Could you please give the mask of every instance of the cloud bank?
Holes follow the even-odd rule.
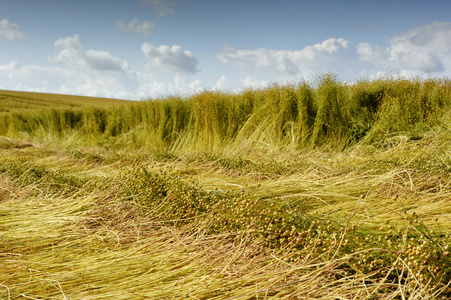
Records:
[[[281,82],[304,79],[313,79],[324,72],[334,72],[345,80],[357,80],[363,78],[373,78],[386,74],[406,76],[416,76],[426,72],[433,77],[449,76],[451,72],[451,22],[435,22],[406,31],[396,36],[386,39],[386,45],[374,45],[367,43],[354,44],[345,39],[333,38],[296,50],[272,49],[263,48],[255,49],[237,49],[230,46],[223,46],[216,54],[216,59],[221,63],[238,69],[238,76],[220,72],[207,74],[208,87],[200,80],[198,67],[200,63],[194,54],[178,45],[153,45],[146,42],[141,45],[142,59],[136,67],[109,52],[95,49],[84,49],[78,34],[58,39],[54,43],[54,53],[48,57],[49,66],[24,65],[14,60],[0,66],[0,89],[6,89],[47,92],[132,99],[164,97],[169,94],[189,94],[206,88],[231,90],[238,91],[245,86],[264,86],[270,82]],[[137,28],[140,23],[132,21],[126,28]],[[16,28],[9,21],[1,28]],[[22,35],[7,35],[12,40]],[[6,38],[3,32],[2,38]]]
[[[258,76],[258,74],[273,74],[276,79],[304,77],[311,77],[326,72],[334,72],[350,79],[376,76],[388,72],[408,76],[426,72],[440,75],[446,71],[451,72],[451,23],[445,22],[436,22],[431,24],[417,27],[387,40],[388,46],[377,46],[366,43],[360,43],[355,45],[344,39],[338,38],[331,38],[324,41],[298,50],[282,50],[261,48],[257,49],[236,49],[226,45],[219,50],[216,57],[221,63],[239,68],[247,76]]]
[[[150,65],[158,65],[159,72],[141,72],[136,70],[125,61],[105,51],[91,49],[85,50],[77,34],[54,41],[55,54],[47,58],[53,66],[48,67],[33,65],[22,65],[16,61],[12,61],[8,64],[0,65],[0,89],[7,89],[80,95],[117,98],[135,100],[146,98],[156,98],[171,94],[183,94],[198,91],[204,86],[200,80],[192,79],[189,73],[196,72],[197,59],[188,51],[184,50],[179,46],[170,47],[165,45],[155,47],[148,44],[143,44],[143,59],[148,58]],[[165,77],[160,74],[166,69],[170,75]]]
[[[11,23],[8,19],[4,19],[0,21],[0,39],[5,39],[10,41],[15,40],[25,39],[27,36],[25,33],[21,32],[17,24],[13,23]]]

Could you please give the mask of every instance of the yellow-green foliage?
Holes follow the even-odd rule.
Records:
[[[370,142],[381,140],[391,133],[402,132],[417,139],[427,129],[440,123],[446,115],[451,102],[451,82],[446,79],[409,80],[388,78],[352,83],[341,82],[333,74],[324,74],[314,83],[304,82],[282,85],[274,84],[262,89],[249,89],[237,94],[205,91],[186,98],[171,97],[118,106],[78,108],[56,108],[36,110],[31,112],[15,111],[0,115],[0,135],[21,135],[44,139],[46,135],[65,137],[70,133],[79,137],[79,142],[112,147],[126,147],[137,149],[184,150],[209,151],[260,149],[273,151],[279,149],[294,150],[306,147],[323,146],[335,148],[343,148],[363,140]]]
[[[447,299],[451,297],[450,215],[451,179],[449,154],[451,126],[443,126],[440,132],[433,132],[420,140],[409,140],[405,137],[387,138],[385,148],[360,144],[345,151],[326,151],[319,149],[262,156],[257,152],[240,155],[230,155],[192,152],[188,155],[126,149],[110,150],[99,147],[64,147],[50,144],[24,148],[20,140],[6,139],[0,151],[0,273],[0,299],[30,298],[113,299],[124,297],[159,299],[226,299],[230,298],[317,299]]]

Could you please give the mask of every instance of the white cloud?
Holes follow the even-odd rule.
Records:
[[[405,76],[415,76],[423,72],[431,72],[433,76],[451,76],[451,23],[440,22],[417,27],[388,39],[386,45],[374,45],[366,43],[353,44],[344,39],[333,38],[297,50],[271,49],[238,49],[228,46],[221,48],[215,57],[224,64],[236,67],[235,71],[219,70],[221,73],[211,75],[208,84],[213,89],[229,89],[237,92],[243,87],[260,87],[276,81],[282,82],[307,78],[313,79],[320,74],[326,72],[334,72],[345,80],[354,80],[364,77],[370,78],[386,74],[399,74]],[[95,49],[84,49],[78,35],[58,39],[54,44],[55,53],[49,57],[49,66],[23,65],[16,61],[12,61],[0,66],[0,88],[6,89],[61,93],[131,99],[163,97],[172,94],[186,95],[204,89],[205,85],[194,76],[198,71],[199,62],[195,55],[179,46],[157,46],[147,43],[142,44],[141,49],[144,55],[140,58],[148,62],[137,63],[139,71],[122,59],[115,56],[109,52]],[[239,70],[243,73],[240,77]]]
[[[133,17],[131,21],[128,25],[119,20],[115,23],[116,28],[120,30],[125,32],[129,32],[143,35],[144,36],[152,35],[156,27],[152,22],[148,21],[145,21],[142,23],[140,25],[138,19],[134,18]]]
[[[160,16],[165,16],[169,14],[174,14],[176,9],[172,8],[175,6],[175,0],[141,0],[141,4],[153,6],[156,10],[157,14]]]
[[[225,64],[230,64],[239,68],[246,72],[276,72],[284,74],[297,74],[299,71],[290,58],[290,51],[267,49],[262,48],[253,50],[251,49],[237,50],[229,46],[224,46],[217,54],[216,56],[219,61]]]
[[[15,90],[56,93],[80,95],[129,99],[136,99],[133,89],[137,89],[137,85],[134,81],[133,74],[127,74],[107,75],[99,73],[94,73],[89,71],[83,72],[76,70],[72,70],[62,67],[47,67],[32,65],[22,66],[15,62],[6,65],[0,66],[0,88]]]
[[[59,39],[54,43],[57,53],[51,60],[67,67],[72,67],[82,69],[87,69],[101,71],[109,71],[124,72],[129,68],[127,62],[123,61],[107,52],[94,50],[83,51],[78,35],[72,35],[74,36]]]
[[[185,96],[194,93],[202,91],[204,87],[203,83],[199,80],[190,80],[189,76],[181,74],[175,74],[172,80],[166,81],[159,80],[159,78],[153,74],[145,73],[138,73],[139,86],[138,90],[138,94],[140,99],[146,99],[150,98],[154,99],[171,95]]]
[[[4,65],[0,65],[0,71],[11,71],[16,69],[18,65],[18,61],[11,61],[10,64]]]
[[[268,86],[269,82],[265,80],[259,80],[254,76],[247,76],[241,80],[241,82],[244,87],[259,88],[263,88],[267,86]]]
[[[388,47],[373,46],[369,44],[361,44],[357,45],[357,51],[360,61],[367,62],[369,66],[376,71],[384,71],[389,70],[396,73],[407,75],[416,75],[417,73],[426,72],[434,73],[438,75],[448,75],[451,71],[451,54],[449,50],[451,49],[451,23],[443,22],[436,22],[426,25],[417,27],[400,34],[387,40],[389,45]]]
[[[25,39],[27,36],[25,33],[21,32],[17,24],[13,23],[11,23],[8,19],[4,19],[0,21],[0,39],[13,40]]]
[[[449,73],[451,66],[451,22],[435,22],[422,26],[416,27],[390,39],[389,40],[392,61],[398,62],[400,67],[408,71],[410,70],[435,72],[439,72],[447,70]]]
[[[263,74],[270,74],[276,80],[304,77],[311,77],[326,72],[334,72],[348,79],[354,80],[361,76],[374,76],[389,72],[415,76],[423,72],[431,72],[439,76],[451,74],[451,23],[445,22],[438,22],[417,27],[387,40],[389,46],[381,46],[362,43],[355,45],[344,39],[331,38],[317,44],[309,46],[299,50],[255,49],[242,49],[238,50],[229,46],[225,46],[217,53],[216,57],[220,62],[237,67],[247,76],[243,83],[248,84]]]
[[[417,51],[436,51],[441,52],[450,50],[451,40],[451,22],[435,22],[433,23],[417,27],[416,27],[390,39],[389,41],[391,48],[394,52],[405,52],[413,50]]]
[[[197,67],[198,61],[196,57],[189,51],[184,50],[178,45],[174,45],[170,47],[166,45],[162,45],[157,47],[149,43],[144,43],[141,47],[142,51],[148,60],[150,68],[159,68],[164,70],[168,70],[176,72],[193,73],[198,72]]]
[[[351,53],[356,50],[349,42],[343,39],[334,39],[332,38],[315,45],[306,47],[300,50],[282,50],[259,48],[261,49],[251,49],[237,50],[229,46],[225,46],[217,53],[216,57],[220,62],[238,67],[247,75],[263,73],[274,74],[278,76],[287,77],[299,75],[307,75],[311,73],[322,73],[333,67],[338,73],[338,68],[343,65],[343,60],[348,60]]]
[[[136,73],[129,67],[127,63],[105,51],[91,50],[84,51],[77,34],[73,36],[59,39],[53,44],[57,53],[48,60],[52,63],[58,64],[48,67],[32,65],[22,66],[16,61],[0,66],[0,81],[4,88],[18,90],[58,93],[131,99],[136,99],[136,91],[138,84]]]
[[[118,58],[113,56],[107,52],[103,51],[89,50],[84,53],[84,58],[89,66],[94,70],[105,71],[118,71],[120,72],[125,71],[129,68],[128,63]]]
[[[185,95],[201,90],[204,86],[202,82],[193,78],[185,72],[176,72],[175,74],[158,72],[154,73],[136,71],[124,61],[104,51],[90,49],[84,50],[77,34],[69,37],[58,39],[54,44],[56,54],[50,57],[49,62],[54,64],[48,67],[32,65],[22,66],[19,62],[15,61],[0,66],[0,89],[4,89],[43,92],[117,98],[135,100],[142,98],[156,98],[174,94]],[[168,51],[176,56],[187,57],[188,61],[190,57],[185,51],[175,47],[176,51]],[[183,64],[181,65],[188,70],[192,70],[194,66],[188,67]]]
[[[224,90],[226,87],[227,81],[226,76],[222,75],[224,76],[222,76],[217,80],[215,86],[211,89],[214,90]]]

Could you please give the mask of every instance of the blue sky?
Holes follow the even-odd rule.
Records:
[[[325,72],[335,72],[342,80],[353,81],[387,75],[444,77],[451,76],[451,0],[436,1],[364,0],[357,1],[249,0],[83,0],[76,1],[56,0],[0,0],[0,89],[33,91],[131,99],[157,98],[173,94],[183,95],[213,89],[237,91],[250,86],[264,86],[272,82],[295,82],[303,80],[313,80]]]

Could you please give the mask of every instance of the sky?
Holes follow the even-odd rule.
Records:
[[[335,73],[339,79],[350,82],[387,76],[422,77],[450,77],[451,70],[451,0],[354,0],[350,1],[342,0],[88,0],[0,0],[0,89],[80,95],[134,100],[163,98],[171,95],[184,96],[206,90],[237,92],[250,87],[263,87],[273,83],[294,83],[306,80],[313,81],[325,73]]]

